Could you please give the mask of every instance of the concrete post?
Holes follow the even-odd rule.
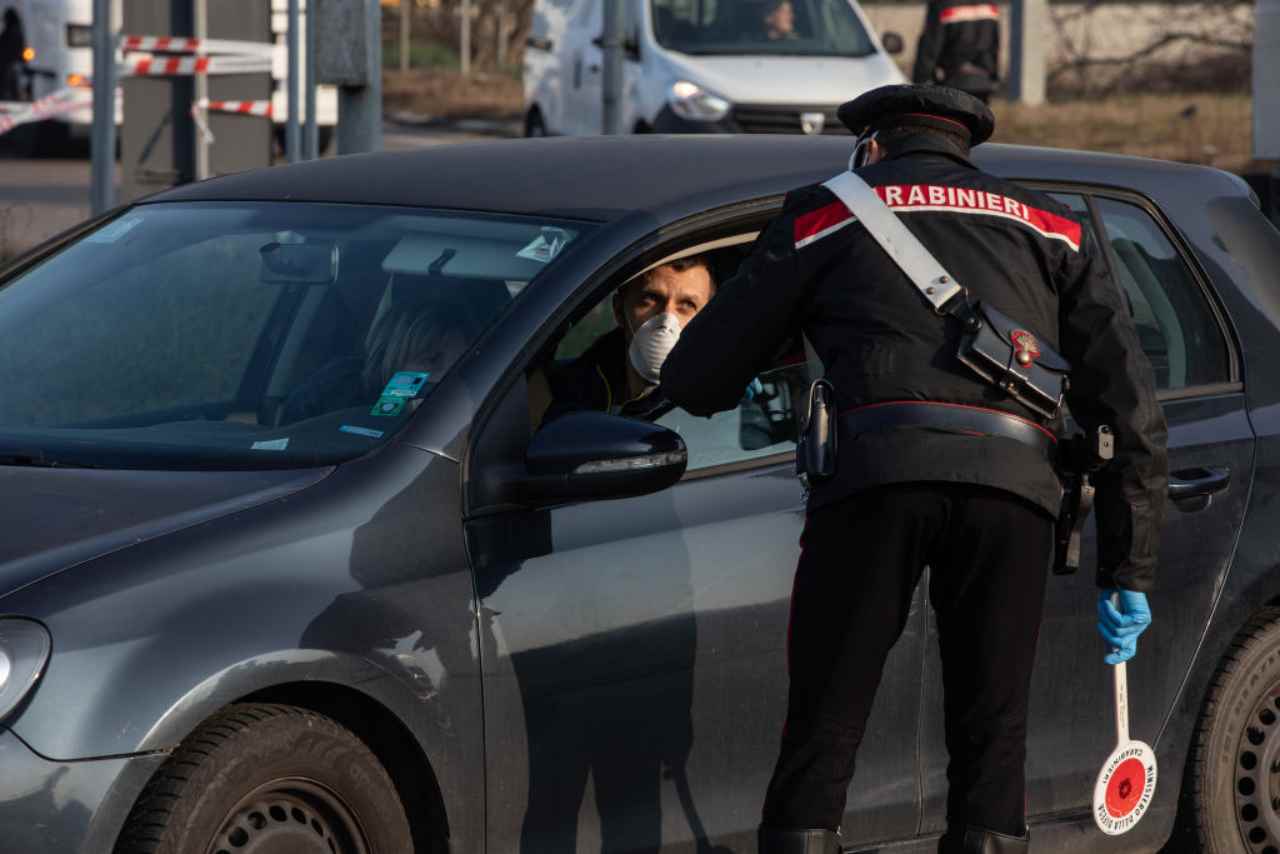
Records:
[[[317,20],[316,83],[339,85],[337,144],[339,154],[375,151],[382,149],[381,12],[378,0],[311,0],[315,5]]]
[[[472,5],[470,0],[461,0],[460,10],[461,14],[460,29],[460,68],[462,76],[469,76],[470,72],[471,34],[471,27]]]
[[[412,4],[413,0],[400,0],[399,67],[400,72],[407,72],[410,68],[410,57],[411,41],[410,36]]]
[[[115,121],[116,85],[115,62],[115,40],[111,24],[111,0],[93,0],[93,107],[91,181],[91,210],[93,214],[100,214],[115,206],[115,152],[116,144]]]
[[[287,42],[288,57],[287,86],[286,152],[289,163],[299,162],[301,153],[300,124],[300,84],[299,80],[300,72],[300,32],[299,25],[300,21],[299,0],[288,0],[288,19]]]
[[[603,97],[603,134],[616,135],[622,133],[622,109],[624,66],[625,10],[625,0],[604,0],[604,18],[601,44],[603,56],[603,75],[602,79]]]
[[[1009,84],[1008,94],[1010,99],[1029,105],[1039,105],[1045,102],[1046,66],[1044,36],[1048,19],[1047,0],[1011,0]]]
[[[317,113],[316,46],[317,35],[315,0],[309,0],[305,10],[305,91],[305,121],[303,146],[305,159],[317,159],[319,155]]]
[[[1255,159],[1280,161],[1280,0],[1257,0],[1256,7],[1252,70],[1253,108],[1253,147]]]
[[[210,159],[209,144],[205,133],[197,131],[195,135],[195,180],[200,181],[210,177]],[[197,39],[203,40],[208,38],[207,0],[194,0],[194,34]],[[208,79],[206,75],[195,75],[194,80],[195,97],[198,103],[209,97]]]

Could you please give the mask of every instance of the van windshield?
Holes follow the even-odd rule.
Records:
[[[654,37],[666,49],[694,55],[720,55],[767,54],[809,56],[865,57],[876,53],[870,37],[848,0],[651,0]]]
[[[393,207],[302,203],[153,203],[134,207],[0,285],[0,465],[173,469],[280,468],[333,464],[365,454],[390,438],[419,410],[430,410],[433,391],[512,302],[592,226],[583,223]]]

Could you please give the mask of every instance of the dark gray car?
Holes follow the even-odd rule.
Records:
[[[783,715],[788,600],[804,511],[791,460],[799,391],[820,366],[791,360],[770,367],[737,410],[706,420],[671,411],[654,423],[583,411],[544,423],[553,376],[613,326],[608,294],[660,261],[699,253],[723,279],[790,189],[844,169],[848,141],[811,138],[547,139],[342,158],[222,178],[158,195],[50,242],[0,274],[0,852],[371,852],[750,851]],[[976,152],[983,168],[1053,193],[1092,222],[1152,359],[1170,427],[1171,502],[1152,626],[1130,668],[1133,734],[1157,748],[1162,777],[1150,813],[1128,836],[1104,838],[1089,815],[1095,773],[1114,745],[1109,674],[1094,627],[1093,569],[1051,580],[1037,663],[1029,743],[1029,810],[1037,851],[1155,851],[1167,842],[1216,853],[1274,854],[1280,846],[1280,524],[1280,240],[1241,181],[1216,170],[1136,159],[985,145]],[[850,848],[930,851],[945,822],[940,671],[923,585],[878,695],[843,827]]]

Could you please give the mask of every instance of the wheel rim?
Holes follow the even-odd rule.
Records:
[[[205,848],[205,854],[343,854],[369,854],[367,835],[353,811],[337,793],[315,781],[299,778],[283,778],[263,784],[241,798],[222,821],[218,833]]]
[[[1242,840],[1250,854],[1280,854],[1280,685],[1274,685],[1253,709],[1237,746],[1234,791],[1236,820]]]

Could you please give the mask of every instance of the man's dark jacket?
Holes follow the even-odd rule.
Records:
[[[622,328],[618,328],[601,336],[585,351],[570,362],[548,372],[548,379],[552,401],[543,417],[543,424],[568,412],[586,410],[608,412],[624,403],[628,391],[626,371],[627,346]]]
[[[1082,428],[1108,424],[1116,433],[1116,461],[1098,477],[1099,584],[1142,590],[1151,588],[1167,487],[1166,424],[1154,392],[1151,367],[1141,349],[1125,303],[1091,230],[1049,197],[989,176],[939,143],[919,138],[893,157],[858,171],[950,273],[976,298],[1006,314],[1073,363],[1069,409]],[[822,361],[842,412],[886,401],[933,401],[986,407],[1041,421],[1033,412],[969,373],[956,357],[958,321],[934,314],[908,279],[833,193],[817,184],[789,194],[783,211],[762,234],[738,273],[688,325],[662,370],[662,390],[673,402],[698,415],[735,407],[744,387],[788,338],[802,329]],[[1010,438],[909,427],[885,432],[840,433],[837,474],[811,491],[810,510],[840,500],[860,490],[890,483],[940,481],[992,486],[1018,495],[1057,516],[1062,486],[1045,454]]]
[[[930,0],[927,9],[925,27],[918,43],[913,76],[914,83],[940,83],[975,94],[986,94],[992,91],[998,78],[999,23],[998,7],[993,3],[970,0]]]

